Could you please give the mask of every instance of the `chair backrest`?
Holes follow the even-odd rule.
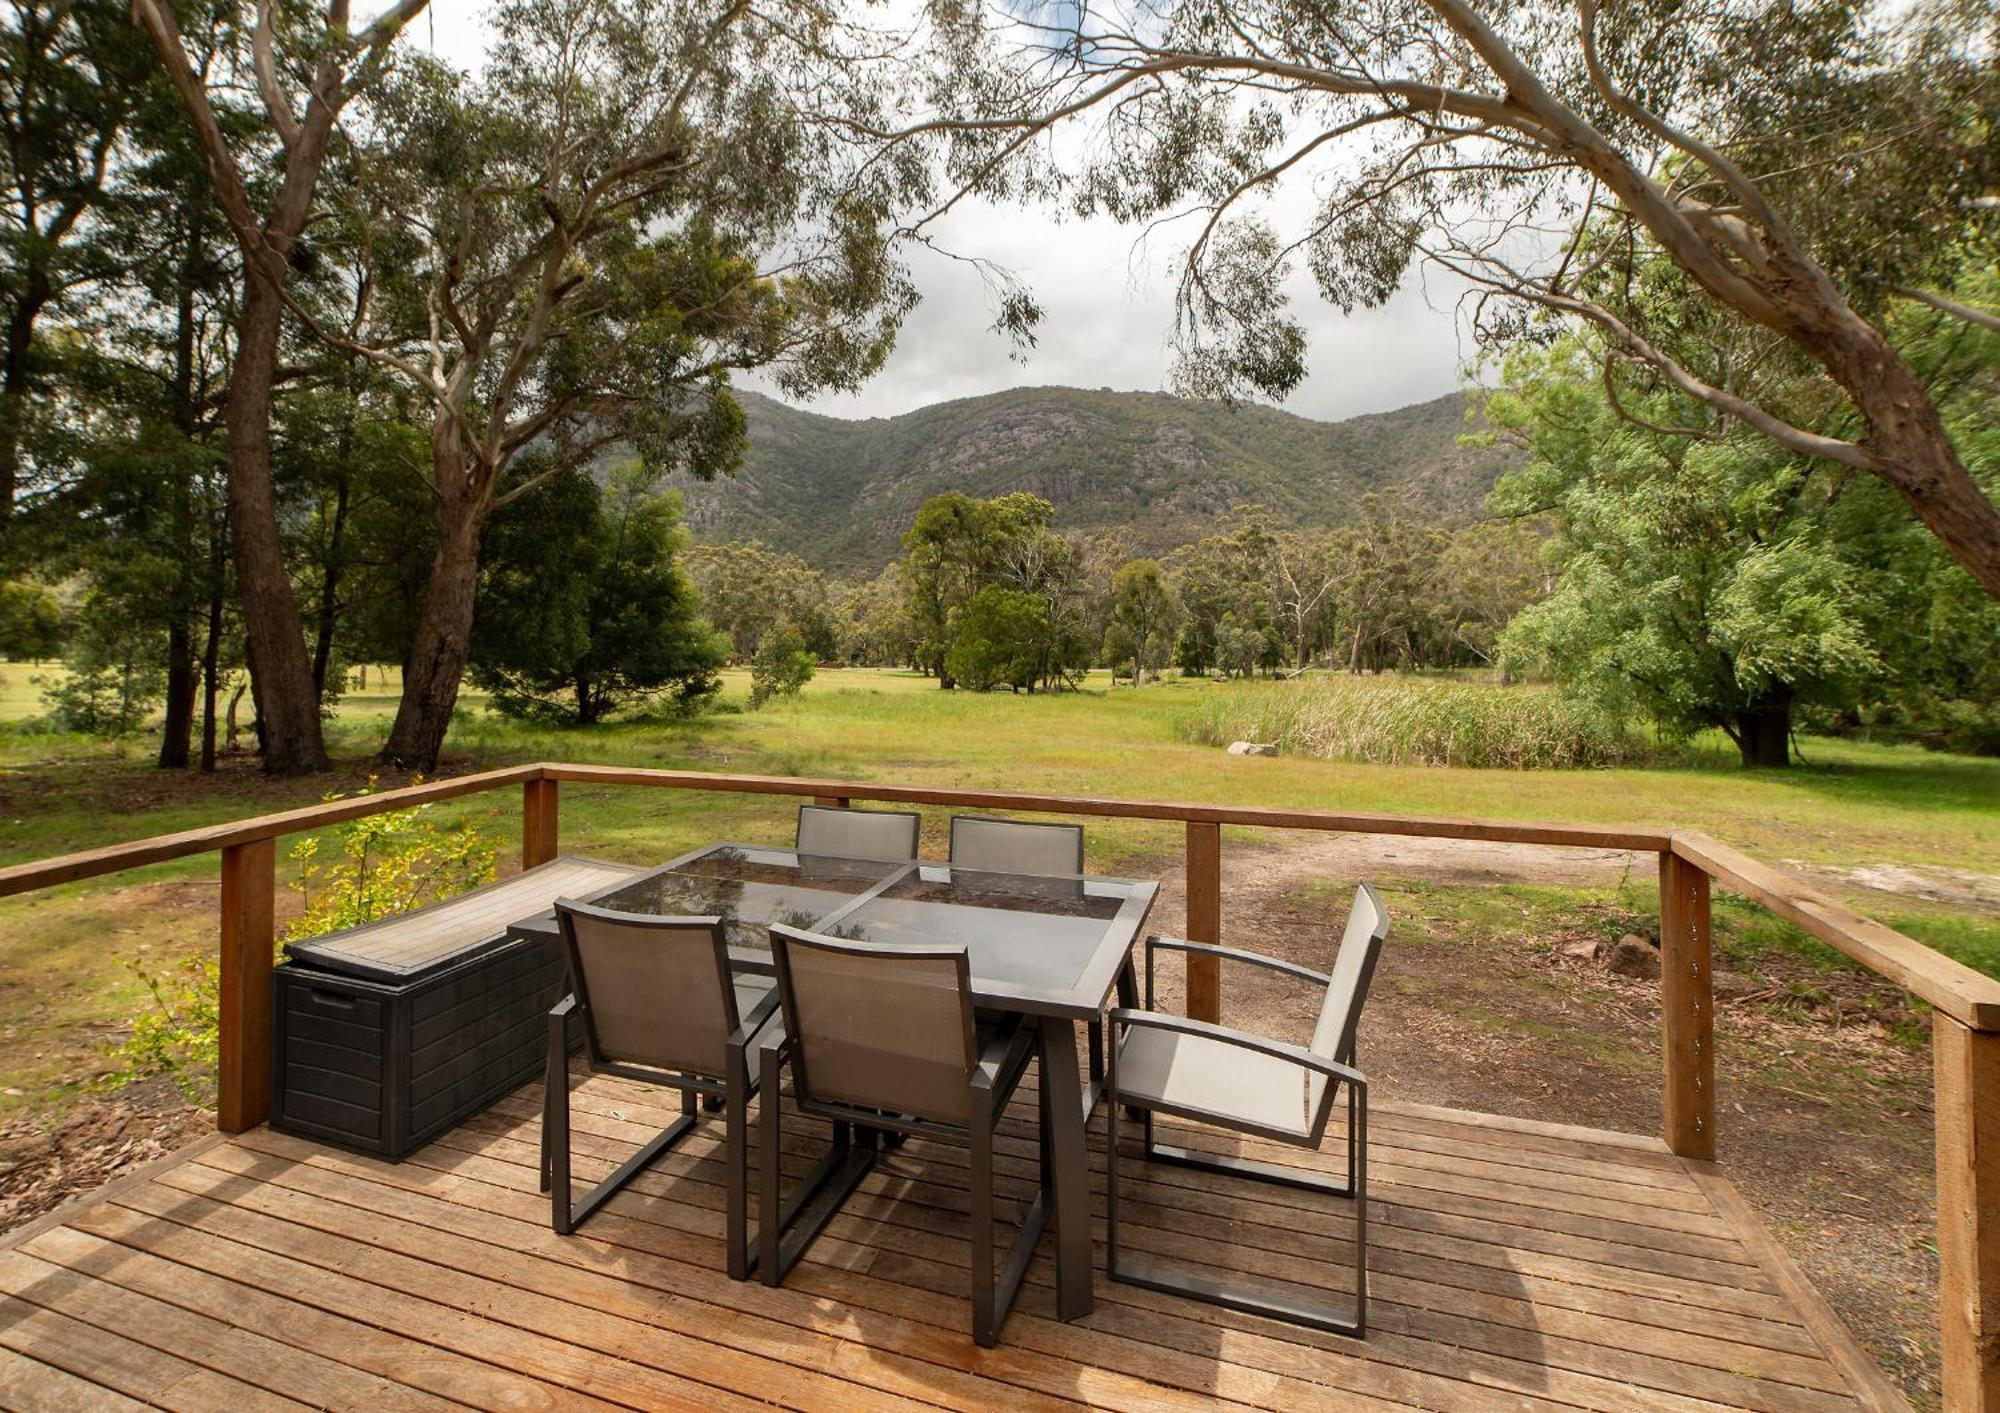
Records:
[[[949,858],[953,865],[967,869],[1045,876],[1081,875],[1084,870],[1084,833],[1082,825],[1037,823],[956,815],[951,819]]]
[[[960,1125],[969,1121],[968,1084],[979,1055],[966,949],[853,943],[776,924],[770,930],[786,1030],[794,1046],[794,1086],[800,1103],[844,1104]]]
[[[1357,1027],[1388,927],[1388,916],[1373,888],[1364,881],[1358,888],[1330,975],[1328,988],[1309,1048],[1315,1054],[1342,1064],[1352,1059]]]
[[[624,913],[559,898],[555,905],[592,1063],[622,1063],[716,1078],[725,1077],[728,1038],[741,1023],[721,920],[716,917],[665,916]]]
[[[799,808],[795,847],[798,853],[823,857],[908,862],[916,859],[921,818],[917,812],[860,810],[808,805]]]

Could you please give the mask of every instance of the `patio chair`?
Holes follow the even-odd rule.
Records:
[[[770,979],[733,974],[720,917],[639,915],[559,899],[554,905],[568,959],[573,991],[550,1012],[542,1149],[542,1188],[550,1193],[552,1225],[557,1234],[569,1235],[624,1185],[682,1138],[697,1123],[696,1096],[720,1101],[725,1113],[727,1185],[726,1243],[728,1275],[746,1280],[755,1258],[748,1246],[747,1104],[759,1086],[747,1063],[750,1044],[778,1010],[779,997]],[[567,1021],[573,1013],[580,1018],[588,1070],[680,1090],[682,1115],[581,1199],[574,1200],[570,1172]]]
[[[1375,891],[1365,882],[1359,886],[1330,975],[1253,952],[1159,937],[1146,939],[1146,1011],[1115,1010],[1107,1138],[1107,1273],[1116,1280],[1332,1332],[1360,1336],[1366,1331],[1367,1080],[1353,1065],[1357,1025],[1387,931],[1387,916]],[[1121,1253],[1118,1238],[1119,1106],[1143,1110],[1144,1158],[1328,1194],[1354,1201],[1354,1304],[1351,1316],[1313,1301],[1174,1270],[1154,1257]],[[1155,953],[1164,949],[1263,968],[1315,986],[1324,992],[1312,1041],[1304,1047],[1153,1010]],[[1153,1118],[1157,1112],[1275,1142],[1317,1149],[1340,1088],[1347,1092],[1347,1174],[1344,1183],[1296,1168],[1155,1143]]]
[[[1084,830],[1082,825],[1034,823],[959,814],[950,820],[949,859],[954,866],[973,870],[1059,878],[1078,877],[1084,872]],[[1095,1019],[1087,1024],[1090,1079],[1100,1082],[1104,1077],[1103,1021]],[[1137,998],[1136,982],[1129,959],[1119,978],[1119,1004],[1129,1005]],[[1082,887],[1080,876],[1075,888],[1080,892]]]
[[[770,933],[784,1015],[783,1036],[774,1030],[760,1049],[763,1085],[760,1232],[762,1279],[778,1285],[873,1163],[876,1129],[964,1143],[970,1148],[970,1220],[972,1331],[978,1345],[994,1346],[1045,1223],[1045,1199],[1039,1185],[996,1280],[993,1228],[994,1131],[1031,1058],[1035,1031],[1016,1015],[983,1029],[976,1023],[965,949],[847,942],[777,924]],[[780,1209],[780,1070],[789,1060],[798,1111],[834,1121],[834,1149]]]
[[[1077,876],[1084,872],[1084,831],[1081,825],[1035,823],[961,815],[950,820],[949,859],[952,865],[973,870],[1045,876]]]
[[[795,846],[797,854],[839,859],[862,859],[891,862],[913,862],[917,855],[921,815],[913,811],[876,811],[809,805],[799,806]]]

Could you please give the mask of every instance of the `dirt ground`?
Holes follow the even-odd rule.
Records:
[[[1360,1032],[1360,1061],[1381,1097],[1646,1133],[1659,1131],[1658,982],[1616,975],[1590,955],[1623,929],[1649,925],[1616,902],[1621,882],[1647,883],[1652,857],[1507,845],[1331,836],[1287,847],[1232,844],[1225,854],[1225,939],[1321,968],[1330,960],[1354,881],[1364,875],[1382,888],[1392,915],[1391,937]],[[1900,997],[1859,977],[1806,974],[1804,961],[1760,958],[1757,976],[1718,972],[1719,1161],[1836,1309],[1920,1407],[1937,1404],[1929,1056]],[[0,1133],[0,1230],[23,1222],[196,1135],[212,1120],[160,1081],[83,1099],[56,1127],[26,1117]],[[1234,968],[1225,974],[1224,1018],[1298,1041],[1309,1035],[1316,1005],[1281,978]],[[1482,886],[1503,881],[1589,889],[1593,898],[1553,925]],[[1156,871],[1166,882],[1150,926],[1164,933],[1182,928],[1186,898],[1177,860],[1161,860]],[[1182,999],[1178,966],[1162,964],[1162,1005],[1177,1010]],[[1974,899],[1984,884],[1947,880]]]

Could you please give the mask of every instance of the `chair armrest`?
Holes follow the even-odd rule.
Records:
[[[1160,936],[1149,936],[1144,940],[1149,959],[1156,949],[1211,957],[1258,967],[1312,983],[1323,988],[1330,984],[1330,976],[1302,966],[1256,952]]]
[[[1112,1025],[1162,1030],[1206,1039],[1288,1062],[1308,1071],[1362,1088],[1367,1085],[1366,1076],[1349,1066],[1322,1057],[1301,1046],[1268,1039],[1206,1022],[1162,1013],[1119,1008],[1109,1013]]]
[[[751,1042],[779,1010],[781,999],[780,993],[774,988],[748,1014],[739,1017],[739,1025],[727,1042],[732,1047],[747,1049]]]
[[[1027,1053],[1033,1046],[1036,1033],[1030,1025],[1017,1023],[990,1040],[976,1062],[969,1082],[975,1092],[989,1092],[1005,1084],[1008,1077],[1025,1065]]]
[[[553,1022],[565,1022],[579,1008],[576,994],[572,993],[563,997],[548,1013],[549,1019]]]

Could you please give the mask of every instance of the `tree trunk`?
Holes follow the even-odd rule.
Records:
[[[202,665],[202,713],[200,763],[199,768],[202,773],[213,774],[216,761],[216,708],[219,685],[220,644],[224,623],[224,592],[218,556],[214,562],[217,570],[211,589],[206,640],[204,646]]]
[[[466,665],[478,575],[479,517],[460,504],[440,507],[439,539],[422,608],[404,667],[403,688],[397,716],[380,756],[390,764],[427,772],[435,770]]]
[[[1791,763],[1790,750],[1792,693],[1787,688],[1778,688],[1747,710],[1736,713],[1732,736],[1739,749],[1744,768],[1788,768]]]
[[[194,473],[182,471],[172,489],[175,544],[178,558],[168,634],[167,667],[162,738],[157,764],[161,769],[186,769],[190,763],[190,743],[196,696],[202,680],[195,657],[193,625],[196,591]],[[194,390],[195,336],[193,266],[199,255],[198,236],[190,220],[178,282],[172,385],[174,423],[181,436],[192,444],[199,426]]]
[[[8,322],[3,366],[0,370],[0,525],[11,517],[18,490],[21,444],[27,419],[29,390],[29,362],[35,321],[48,295],[46,275],[37,268],[30,271],[26,291],[14,307]]]
[[[238,709],[248,683],[239,683],[230,699],[226,714],[227,749],[232,755],[240,750],[239,740]]]
[[[177,614],[168,631],[167,670],[162,738],[157,764],[162,769],[186,769],[190,763],[190,746],[196,695],[200,681],[194,653],[193,634],[188,624]]]
[[[272,480],[270,430],[273,385],[283,309],[277,292],[253,273],[246,278],[235,360],[228,388],[226,417],[230,521],[244,621],[245,649],[267,774],[291,775],[328,769],[322,723],[296,597],[285,563]]]
[[[312,667],[312,674],[316,697],[324,701],[327,677],[339,613],[338,593],[341,580],[341,552],[350,491],[348,469],[343,466],[337,488],[334,514],[322,577],[316,620],[316,631]]]

